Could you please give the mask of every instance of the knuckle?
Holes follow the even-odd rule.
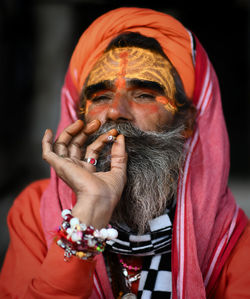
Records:
[[[63,143],[62,143],[57,142],[53,144],[53,151],[56,153],[63,152],[67,151],[67,148],[65,144]]]
[[[88,135],[83,131],[82,130],[79,134],[79,138],[81,138],[81,139],[85,140]]]
[[[87,155],[95,154],[98,155],[100,151],[97,149],[92,147],[92,145],[91,145],[87,147],[86,152]]]
[[[48,154],[43,152],[42,155],[42,159],[46,161],[48,160]]]
[[[55,151],[55,153],[58,149],[59,145],[56,141],[53,145],[53,151]]]
[[[55,141],[53,145],[56,146],[62,146],[66,147],[68,145],[64,142],[62,142],[56,141],[56,143]]]
[[[114,162],[120,164],[122,164],[126,163],[127,159],[127,157],[125,156],[113,156]]]
[[[99,150],[95,149],[91,149],[90,152],[92,154],[98,155],[99,154]]]
[[[74,134],[68,129],[70,128],[66,128],[63,132],[72,138],[74,137]]]
[[[74,141],[76,142],[72,142],[70,145],[70,147],[78,147],[76,148],[81,149],[81,146],[78,142]]]

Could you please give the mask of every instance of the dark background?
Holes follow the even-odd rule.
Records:
[[[2,207],[0,212],[2,235],[1,257],[8,243],[8,235],[4,226],[7,212],[16,195],[31,181],[49,176],[49,168],[41,158],[41,139],[46,128],[50,127],[55,131],[59,120],[60,102],[60,91],[71,54],[81,34],[94,19],[111,9],[123,6],[134,6],[151,8],[171,14],[181,21],[186,27],[195,33],[206,50],[216,70],[220,83],[223,106],[231,144],[231,173],[230,177],[245,181],[250,176],[250,126],[249,122],[250,114],[249,72],[250,68],[250,27],[249,12],[250,8],[248,0],[220,1],[168,1],[164,0],[140,1],[77,0],[45,1],[5,0],[0,3],[0,91],[1,97],[0,120],[1,135],[0,158],[0,203]]]

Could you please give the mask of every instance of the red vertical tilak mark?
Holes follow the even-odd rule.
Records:
[[[118,75],[117,78],[115,85],[116,86],[116,90],[119,94],[122,89],[125,89],[126,85],[125,77],[126,73],[126,70],[128,62],[128,53],[129,52],[125,51],[121,53],[120,54],[120,64],[119,66],[120,70],[117,75]]]

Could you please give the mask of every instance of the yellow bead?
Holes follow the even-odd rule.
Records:
[[[76,255],[77,257],[81,258],[86,256],[86,254],[85,253],[80,251],[81,252],[77,252]]]

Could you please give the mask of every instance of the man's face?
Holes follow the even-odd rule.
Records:
[[[84,89],[84,94],[86,99],[85,118],[87,122],[97,119],[103,124],[107,121],[127,120],[140,129],[144,131],[157,131],[161,128],[171,124],[177,109],[175,103],[175,86],[173,77],[171,71],[172,65],[160,55],[152,52],[148,50],[134,47],[112,49],[105,53],[97,62],[90,73]]]
[[[176,90],[170,63],[160,55],[144,49],[133,47],[112,49],[104,54],[95,65],[90,73],[84,88],[84,95],[86,100],[85,117],[87,122],[97,119],[101,120],[102,126],[96,133],[90,136],[87,145],[91,143],[99,136],[112,128],[116,128],[120,134],[124,135],[126,139],[126,150],[128,154],[127,173],[127,182],[121,199],[115,209],[111,220],[113,224],[126,224],[135,232],[141,234],[148,231],[148,221],[163,214],[167,206],[171,206],[172,201],[176,193],[178,177],[182,162],[183,138],[181,134],[183,127],[175,129],[170,129],[177,109],[175,98]],[[107,144],[99,155],[97,171],[108,171],[110,167],[110,150],[111,144]]]

